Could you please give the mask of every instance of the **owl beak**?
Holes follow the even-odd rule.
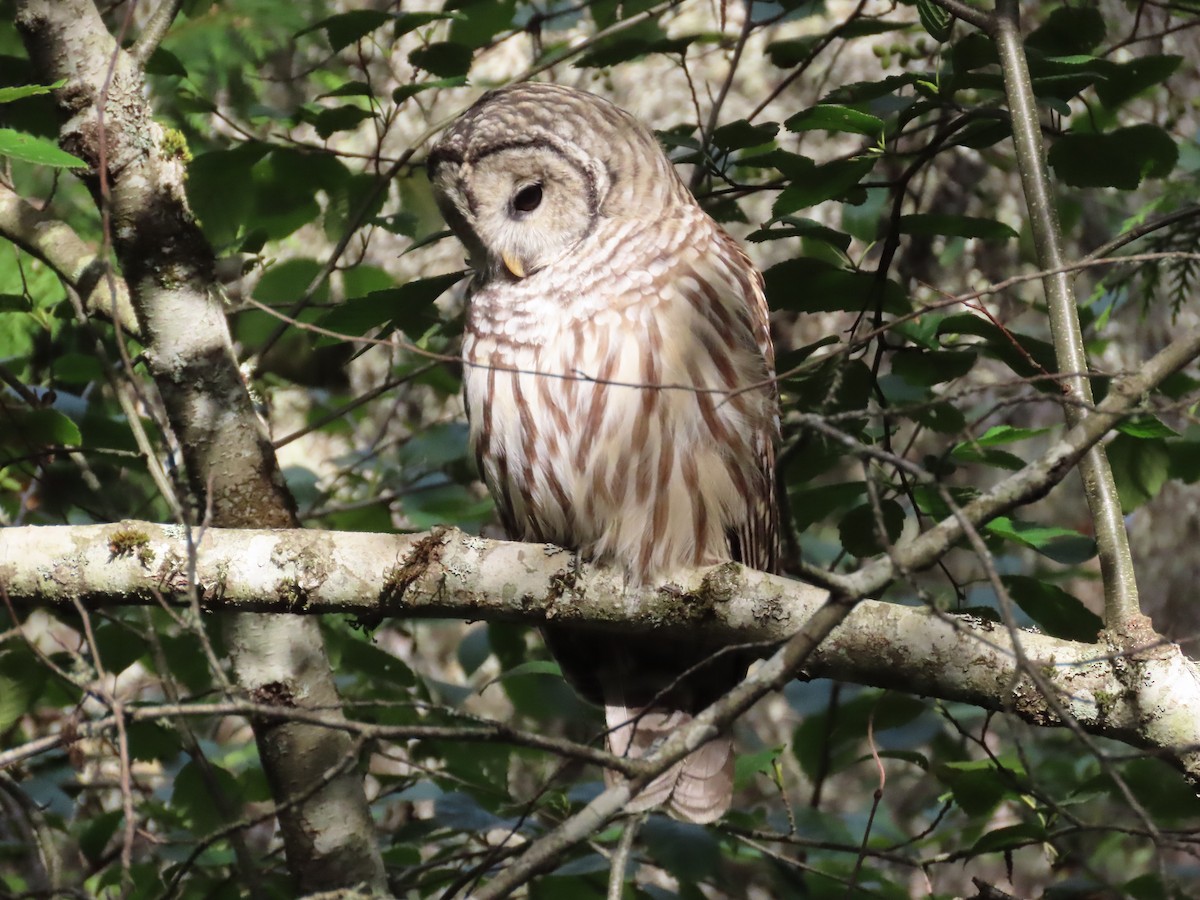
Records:
[[[524,278],[527,274],[524,266],[516,255],[508,252],[502,252],[501,257],[505,266],[512,275],[519,279]]]

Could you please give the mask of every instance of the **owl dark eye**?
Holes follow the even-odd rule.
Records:
[[[543,195],[542,185],[538,183],[533,183],[522,188],[515,194],[512,200],[512,206],[515,212],[530,213],[540,205]]]

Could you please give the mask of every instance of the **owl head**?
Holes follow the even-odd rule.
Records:
[[[554,84],[527,83],[487,92],[450,127],[429,155],[429,172],[439,206],[449,225],[468,249],[474,269],[486,278],[524,278],[549,265],[585,240],[601,218],[661,218],[671,204],[693,201],[651,133],[628,113],[592,94]]]

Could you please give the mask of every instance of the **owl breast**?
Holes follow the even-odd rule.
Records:
[[[729,240],[699,210],[683,212],[677,222],[608,220],[559,261],[522,279],[482,285],[472,298],[464,347],[466,397],[474,454],[514,539],[548,542],[578,550],[595,562],[623,567],[632,583],[655,582],[682,568],[734,559],[730,536],[753,530],[771,496],[764,461],[775,431],[774,395],[765,359],[746,310],[759,288],[749,267],[734,265],[715,243]]]

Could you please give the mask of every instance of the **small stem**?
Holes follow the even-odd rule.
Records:
[[[1063,241],[1048,177],[1037,106],[1021,38],[1017,0],[997,0],[995,15],[989,20],[1003,75],[1019,171],[1028,210],[1038,265],[1045,270],[1062,270],[1064,264]],[[1121,635],[1141,616],[1134,570],[1117,489],[1105,450],[1096,444],[1081,459],[1080,467],[1100,558],[1105,594],[1105,621],[1108,628]],[[1087,373],[1088,365],[1074,293],[1066,271],[1058,271],[1043,278],[1048,303],[1051,330],[1059,371],[1068,373],[1062,382],[1065,399],[1065,419],[1071,428],[1088,416],[1094,404]]]
[[[611,867],[607,895],[607,900],[621,900],[624,886],[626,869],[631,852],[638,830],[649,813],[643,812],[633,816],[626,821],[625,827],[616,849],[611,858]]]

